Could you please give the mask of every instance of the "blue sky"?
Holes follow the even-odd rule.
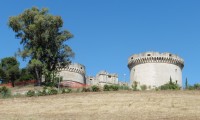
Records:
[[[49,12],[54,15],[59,15],[63,18],[64,24],[63,28],[68,30],[75,36],[66,43],[71,46],[71,47],[75,53],[75,57],[72,61],[80,63],[86,66],[87,75],[94,75],[100,71],[105,70],[111,73],[118,73],[120,80],[124,80],[123,74],[127,74],[125,80],[129,81],[129,70],[127,66],[128,57],[133,54],[148,51],[169,52],[177,54],[185,60],[185,66],[183,70],[183,85],[186,77],[191,85],[200,81],[199,75],[200,61],[200,14],[200,0],[64,0],[17,0],[2,0],[0,6],[1,13],[0,14],[0,59],[9,56],[13,56],[14,54],[20,46],[19,39],[15,39],[14,33],[7,25],[9,16],[16,16],[25,10],[34,6],[41,8],[45,7],[49,8]],[[26,66],[27,61],[23,61],[19,58],[21,67]]]

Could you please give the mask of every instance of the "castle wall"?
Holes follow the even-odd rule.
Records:
[[[61,77],[62,75],[63,81],[71,81],[78,82],[84,84],[85,82],[84,83],[85,79],[84,76],[80,74],[75,72],[65,71],[61,71],[60,74]]]
[[[102,87],[103,86],[106,84],[118,84],[118,78],[117,74],[110,74],[105,71],[102,71],[98,73],[96,77],[97,81],[99,81],[99,83]]]
[[[149,52],[145,52],[147,53],[136,54],[132,55],[128,60],[128,66],[130,70],[130,85],[132,85],[135,80],[141,87],[141,85],[145,85],[149,88],[153,88],[158,87],[170,81],[170,76],[172,79],[172,81],[176,83],[176,81],[179,86],[182,86],[182,70],[184,66],[184,62],[183,59],[176,55],[169,53]]]
[[[91,76],[90,76],[86,78],[86,84],[89,85],[97,85],[98,83],[98,82],[95,77]]]
[[[148,87],[153,88],[158,87],[170,81],[170,77],[171,77],[173,82],[177,82],[181,87],[182,85],[182,70],[177,66],[173,64],[163,63],[147,63],[143,64],[140,64],[136,66],[131,69],[130,77],[132,85],[133,81],[137,81],[139,85],[146,85]]]

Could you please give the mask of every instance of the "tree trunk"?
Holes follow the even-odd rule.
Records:
[[[37,81],[37,83],[36,84],[40,86],[41,84],[41,82],[38,70],[35,66],[35,71],[37,79],[36,77]]]
[[[13,87],[15,87],[14,80],[11,80],[12,86]]]

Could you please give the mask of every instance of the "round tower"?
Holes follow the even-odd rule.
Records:
[[[182,70],[184,66],[184,60],[178,56],[170,53],[149,52],[148,52],[144,52],[146,53],[135,54],[129,57],[128,62],[128,67],[130,70],[130,84],[132,85],[135,80],[137,82],[139,86],[146,85],[148,89],[150,89],[155,88],[167,83],[172,79],[172,81],[176,83],[180,86],[182,87]]]
[[[74,87],[75,86],[79,87],[81,85],[86,84],[85,73],[85,66],[77,63],[74,63],[70,64],[64,67],[59,69],[60,73],[59,73],[62,78],[63,82],[62,80],[61,84],[64,84],[64,86]]]

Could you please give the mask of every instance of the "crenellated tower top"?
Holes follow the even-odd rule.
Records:
[[[166,63],[173,64],[178,66],[182,69],[184,66],[184,60],[180,57],[174,54],[169,53],[167,52],[163,53],[155,52],[146,52],[138,54],[133,54],[133,55],[129,57],[128,61],[128,65],[129,69],[130,69],[136,65],[140,64],[149,63]]]
[[[85,66],[77,63],[72,63],[64,67],[58,69],[61,71],[67,71],[79,73],[83,75],[85,75],[86,71],[85,73]]]

